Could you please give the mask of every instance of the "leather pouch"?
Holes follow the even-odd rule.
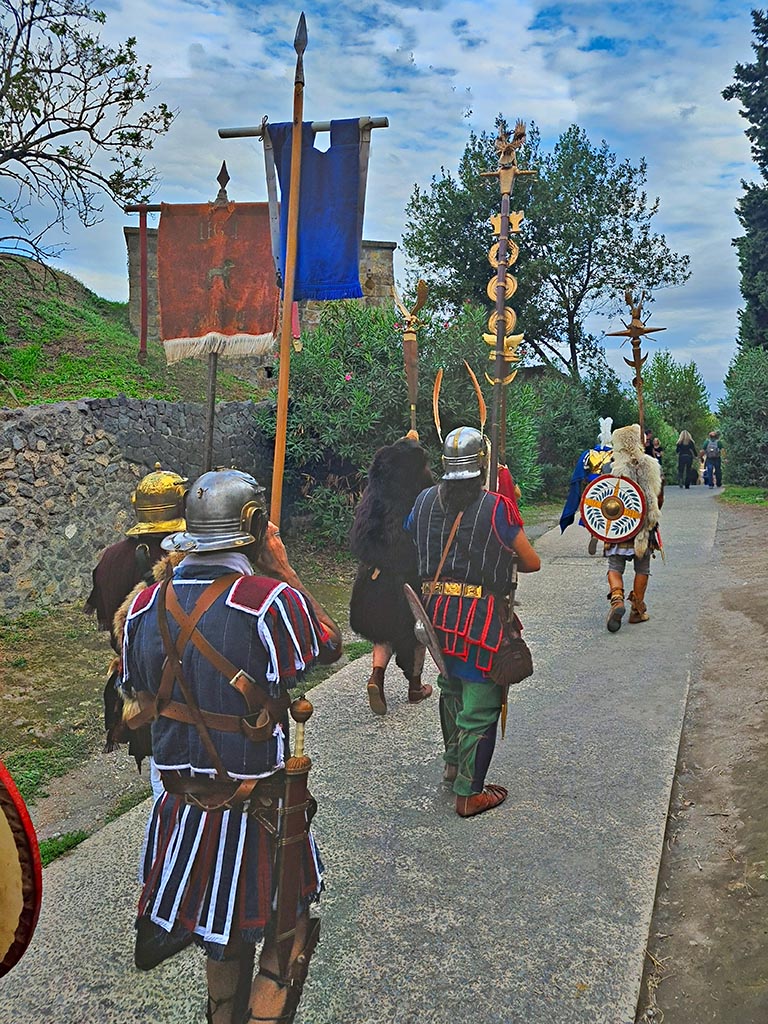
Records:
[[[489,672],[489,678],[498,685],[503,686],[513,685],[520,682],[533,674],[533,664],[531,652],[526,643],[520,635],[516,636],[506,633],[497,652],[494,656],[492,667]]]

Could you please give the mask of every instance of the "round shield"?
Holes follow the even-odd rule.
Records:
[[[8,973],[19,960],[29,945],[38,919],[42,893],[42,872],[37,838],[24,802],[9,773],[0,761],[0,977]]]
[[[636,483],[629,478],[606,475],[600,475],[586,486],[583,493],[580,506],[581,517],[588,530],[600,540],[610,543],[617,543],[630,540],[638,533],[642,525],[646,511],[646,503],[644,495]]]

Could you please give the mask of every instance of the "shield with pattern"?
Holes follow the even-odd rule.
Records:
[[[580,504],[580,510],[583,522],[589,531],[600,540],[612,544],[631,540],[640,531],[646,512],[646,500],[641,490],[634,481],[626,477],[606,475],[600,475],[585,487]]]

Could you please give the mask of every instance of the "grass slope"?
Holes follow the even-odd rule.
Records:
[[[113,396],[122,393],[132,397],[203,402],[207,391],[207,361],[190,359],[168,367],[160,342],[148,342],[148,358],[143,366],[137,362],[138,340],[129,328],[127,304],[107,301],[99,297],[69,275],[31,261],[4,258],[0,260],[0,406],[21,406]],[[253,384],[220,369],[217,378],[218,400],[259,400],[264,394]]]

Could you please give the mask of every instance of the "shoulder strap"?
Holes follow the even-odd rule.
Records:
[[[463,516],[463,510],[460,510],[455,519],[452,526],[444,548],[434,577],[432,583],[435,584],[439,578],[449,551],[451,547],[459,527],[460,522]]]
[[[288,705],[285,700],[274,699],[239,668],[226,658],[224,654],[217,650],[197,628],[197,623],[201,616],[197,614],[202,597],[195,606],[191,616],[184,612],[172,587],[166,594],[167,610],[180,626],[181,630],[176,646],[181,658],[187,642],[191,642],[211,665],[245,698],[249,713],[253,713],[262,707],[266,708],[275,722],[281,721]],[[227,577],[232,581],[238,577]]]
[[[194,724],[218,775],[226,779],[228,775],[218,751],[213,742],[200,710],[186,682],[183,671],[180,656],[199,619],[210,608],[217,598],[231,586],[239,574],[229,574],[213,581],[204,591],[187,620],[182,626],[182,631],[187,635],[183,645],[178,646],[174,645],[169,629],[166,606],[166,595],[172,581],[169,577],[162,583],[158,596],[158,625],[166,653],[166,658],[170,671],[164,670],[163,677],[157,696],[157,710],[161,711],[161,700],[166,702],[171,696],[174,678],[178,684],[193,719]],[[181,633],[177,641],[183,640]],[[167,691],[161,697],[161,690]]]

